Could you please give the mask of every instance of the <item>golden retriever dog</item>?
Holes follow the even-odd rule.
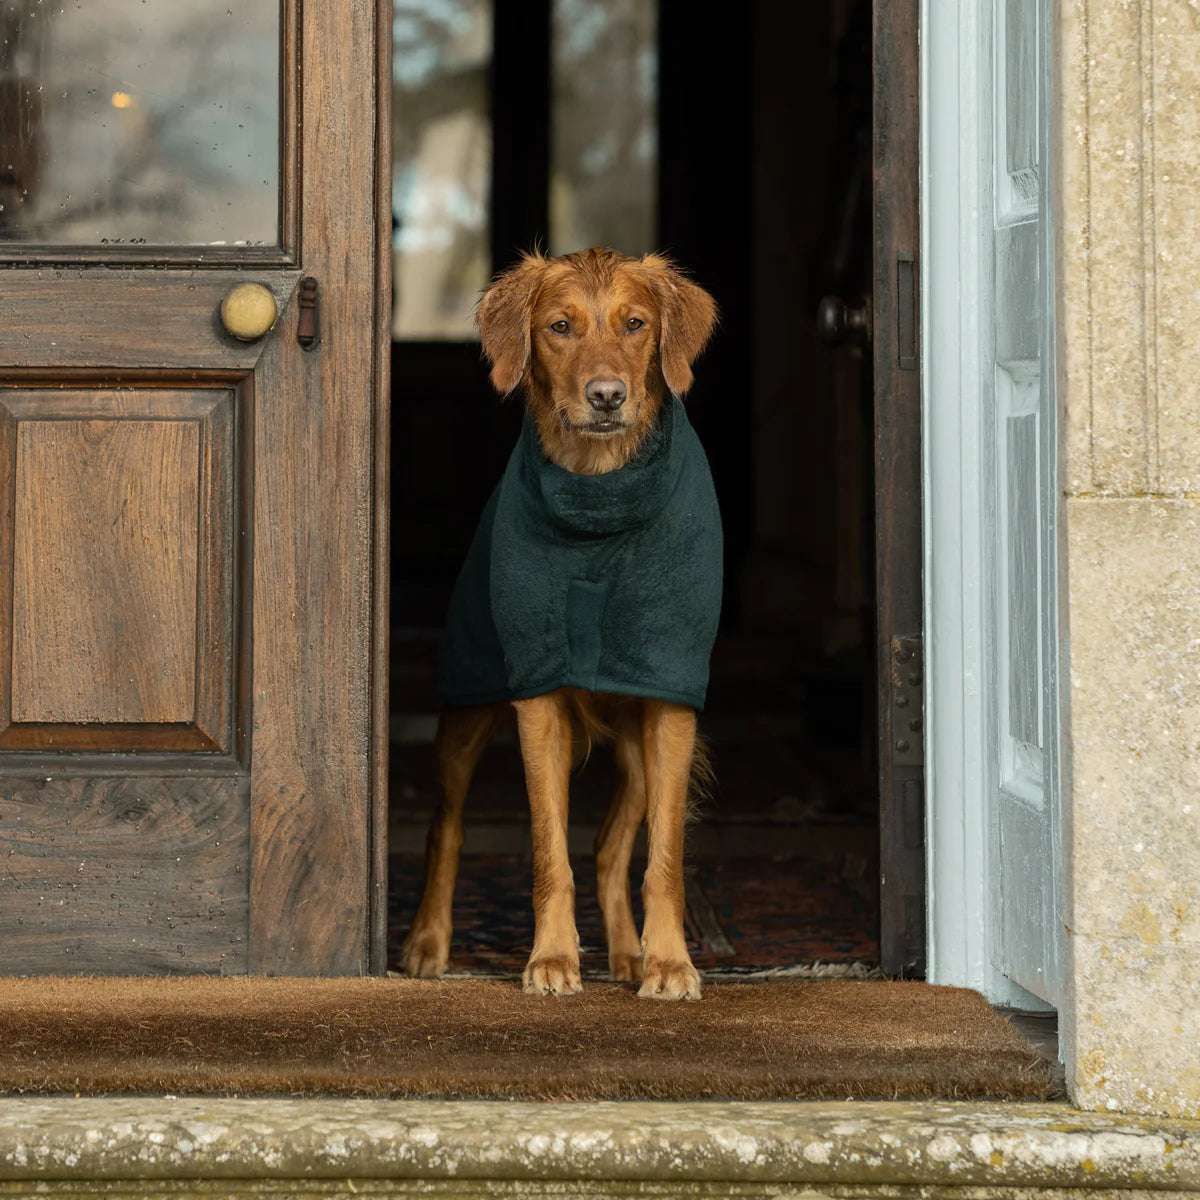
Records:
[[[496,391],[522,395],[526,430],[485,518],[458,586],[447,637],[458,607],[475,625],[457,658],[459,674],[477,672],[488,653],[497,659],[500,682],[449,683],[443,662],[443,709],[434,744],[439,801],[428,837],[424,895],[403,951],[403,967],[410,976],[438,977],[448,968],[453,901],[468,786],[482,751],[502,722],[515,716],[532,821],[534,943],[522,983],[527,994],[569,994],[582,988],[567,835],[569,777],[580,746],[613,742],[619,783],[594,849],[611,978],[642,981],[638,996],[671,1000],[700,998],[700,978],[690,959],[684,932],[683,854],[690,783],[706,769],[695,730],[719,608],[720,527],[706,462],[678,401],[692,384],[692,364],[711,335],[717,314],[712,298],[659,254],[631,257],[604,248],[555,257],[531,254],[496,279],[481,299],[477,322]],[[644,819],[648,825],[648,862],[643,883],[644,926],[639,937],[631,905],[629,867],[636,834]],[[510,624],[513,638],[545,638],[530,649],[492,646]],[[608,513],[653,493],[651,508],[608,521]],[[534,508],[562,503],[544,528],[526,525]],[[659,509],[690,495],[662,535]],[[564,542],[577,558],[560,570],[553,556]],[[655,597],[677,581],[666,609]],[[571,612],[563,634],[559,596]],[[618,569],[632,573],[631,585],[614,578]],[[677,675],[685,658],[693,662],[690,676]],[[706,608],[688,608],[702,592]]]

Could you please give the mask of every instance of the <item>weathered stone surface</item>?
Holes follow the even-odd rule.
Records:
[[[1072,1011],[1067,1030],[1068,1086],[1080,1107],[1200,1116],[1200,935],[1200,573],[1200,502],[1189,499],[1074,499],[1067,503],[1070,609],[1071,802],[1065,815],[1067,979]]]
[[[1068,1086],[1080,1107],[1200,1116],[1200,1078],[1195,1049],[1200,1040],[1200,739],[1200,593],[1195,565],[1200,559],[1200,391],[1195,380],[1200,338],[1200,158],[1200,24],[1194,4],[1138,4],[1115,0],[1064,0],[1058,10],[1057,169],[1059,387],[1067,563],[1062,630],[1069,659],[1064,846],[1066,1001],[1061,1011]]]
[[[1059,284],[1071,304],[1083,307],[1084,324],[1071,324],[1060,332],[1074,342],[1068,379],[1068,410],[1079,419],[1084,396],[1076,395],[1074,386],[1081,383],[1088,391],[1087,438],[1069,440],[1066,481],[1073,490],[1117,494],[1144,492],[1151,483],[1153,443],[1148,407],[1153,402],[1152,382],[1147,375],[1152,330],[1147,328],[1147,258],[1153,213],[1148,211],[1143,162],[1145,127],[1143,108],[1144,71],[1141,56],[1142,6],[1099,0],[1067,4],[1062,54],[1060,132],[1063,142],[1080,142],[1083,160],[1063,182],[1060,205],[1064,217]],[[1065,39],[1083,39],[1083,46]]]
[[[1077,1012],[1075,1033],[1077,1062],[1073,1091],[1076,1102],[1087,1109],[1200,1114],[1200,1060],[1194,1051],[1200,1039],[1200,959],[1196,947],[1142,942],[1135,938],[1100,938],[1083,935],[1073,938],[1073,969],[1077,987],[1088,995],[1088,1006]]]
[[[1200,1124],[1084,1114],[1053,1105],[857,1103],[687,1104],[658,1103],[528,1104],[523,1103],[81,1098],[0,1100],[0,1180],[258,1179],[563,1180],[755,1181],[814,1187],[836,1186],[1172,1188],[1200,1188]]]
[[[1174,494],[1200,491],[1200,390],[1197,386],[1196,365],[1200,352],[1200,292],[1197,287],[1197,268],[1200,264],[1200,208],[1195,200],[1200,189],[1200,161],[1195,153],[1200,134],[1200,24],[1195,4],[1146,4],[1147,44],[1142,54],[1151,87],[1147,118],[1151,141],[1143,168],[1152,190],[1154,276],[1151,308],[1154,330],[1154,402],[1160,490]]]
[[[1200,659],[1200,503],[1196,500],[1071,500],[1068,509],[1071,624],[1069,645],[1073,802],[1068,832],[1075,880],[1068,890],[1066,923],[1074,933],[1165,946],[1200,942]]]
[[[1058,369],[1057,392],[1060,399],[1060,489],[1069,496],[1092,491],[1092,369],[1090,217],[1090,146],[1087,99],[1088,70],[1087,19],[1088,0],[1060,0],[1059,15],[1060,51],[1054,64],[1059,102],[1054,112],[1054,148],[1057,154],[1054,197],[1055,208]]]
[[[618,1198],[694,1197],[698,1200],[916,1200],[1139,1200],[1149,1195],[1171,1196],[1172,1200],[1195,1200],[1200,1194],[1194,1191],[1152,1192],[1128,1189],[1042,1189],[991,1187],[895,1187],[831,1184],[814,1188],[810,1186],[739,1181],[507,1180],[294,1180],[244,1179],[236,1180],[203,1180],[163,1183],[156,1181],[103,1181],[96,1183],[57,1181],[44,1184],[0,1183],[0,1198],[53,1197],[57,1200],[95,1200],[98,1196],[126,1200],[205,1200],[243,1198],[258,1200],[351,1200],[362,1195],[381,1200],[440,1197],[446,1200],[596,1200]]]
[[[1130,4],[1109,0],[1065,0],[1061,7],[1058,129],[1059,333],[1062,350],[1061,395],[1067,400],[1064,421],[1064,490],[1070,495],[1183,495],[1200,489],[1200,394],[1195,385],[1194,363],[1200,350],[1200,302],[1195,283],[1200,257],[1200,210],[1195,203],[1200,166],[1193,150],[1200,132],[1200,30],[1193,5]]]

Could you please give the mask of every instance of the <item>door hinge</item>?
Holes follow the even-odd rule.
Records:
[[[918,358],[917,339],[917,279],[914,254],[900,251],[897,255],[897,327],[898,367],[902,370],[916,370]]]
[[[897,637],[891,639],[891,710],[892,760],[897,766],[924,766],[923,690],[924,682],[923,640],[919,637]]]

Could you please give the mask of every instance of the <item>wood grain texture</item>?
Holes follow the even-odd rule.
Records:
[[[4,878],[0,922],[3,973],[120,974],[211,971],[236,974],[245,971],[248,898],[248,794],[245,780],[234,777],[210,779],[148,776],[135,778],[8,778],[0,792],[0,857]]]
[[[0,562],[0,612],[11,607],[15,525],[33,490],[18,495],[16,463],[24,421],[42,421],[56,391],[86,393],[90,412],[59,411],[57,420],[135,425],[153,418],[135,409],[139,393],[224,383],[236,400],[200,420],[193,515],[195,702],[190,721],[16,723],[0,737],[0,801],[30,763],[95,770],[99,764],[61,751],[137,750],[125,760],[129,786],[138,788],[155,813],[170,811],[182,782],[147,772],[144,764],[160,752],[166,774],[185,770],[248,821],[246,952],[221,968],[299,974],[359,974],[382,963],[386,786],[386,562],[375,571],[372,548],[386,549],[385,441],[377,448],[375,430],[386,425],[386,300],[390,226],[388,179],[377,170],[377,150],[390,135],[376,120],[378,99],[390,85],[390,61],[376,55],[390,25],[390,6],[379,0],[332,6],[289,0],[283,4],[285,70],[283,140],[286,266],[248,251],[241,271],[228,265],[242,256],[222,247],[223,263],[196,269],[125,253],[110,256],[128,268],[110,271],[100,259],[35,269],[35,257],[6,273],[0,304]],[[234,284],[256,279],[271,287],[283,315],[271,335],[249,346],[232,341],[218,323],[219,301]],[[302,272],[319,280],[322,342],[307,354],[296,342],[295,286]],[[112,971],[209,969],[212,956],[185,943],[179,959],[131,952],[108,960]],[[182,692],[126,710],[98,683],[90,711],[178,716]],[[191,888],[187,855],[173,867],[165,837],[161,886]],[[9,646],[0,646],[0,726],[10,700]],[[117,900],[132,877],[110,870]],[[35,406],[21,412],[21,392],[37,393]],[[154,854],[161,826],[145,832]],[[243,791],[229,791],[241,764]],[[45,825],[39,835],[53,843],[54,826]],[[370,957],[368,923],[378,944]]]
[[[248,379],[237,389],[209,393],[211,402],[200,423],[199,472],[200,505],[197,544],[197,666],[195,700],[197,729],[211,738],[215,746],[228,752],[235,749],[234,715],[238,708],[236,690],[239,679],[249,671],[243,657],[246,641],[240,619],[249,615],[237,612],[236,605],[244,602],[241,589],[250,569],[245,555],[237,553],[251,497],[242,477],[252,450],[245,430],[252,413],[253,383]]]
[[[873,63],[874,313],[877,662],[879,728],[881,887],[881,965],[888,974],[922,975],[925,963],[925,877],[922,767],[894,764],[894,743],[913,732],[892,725],[892,638],[920,637],[922,630],[922,561],[920,315],[919,176],[920,149],[918,0],[877,0],[874,6]],[[912,279],[911,312],[902,302],[901,276]]]
[[[391,3],[376,4],[376,30],[375,243],[374,384],[374,512],[371,661],[372,676],[371,699],[370,912],[368,934],[368,967],[372,974],[385,975],[387,967],[388,806],[388,751],[390,708],[389,688],[391,604],[390,519],[391,469],[390,383],[392,299],[392,111],[393,9]]]
[[[298,286],[299,270],[272,268],[237,270],[114,271],[96,267],[6,271],[0,294],[0,367],[46,367],[58,370],[74,368],[252,369],[267,343],[241,343],[226,333],[219,319],[219,303],[234,285],[253,280],[271,289],[281,310]]]
[[[0,747],[31,749],[231,749],[233,700],[234,484],[236,462],[234,389],[196,387],[172,389],[16,389],[2,393],[4,462],[13,484],[0,560],[14,620],[3,638],[12,673],[0,680]]]
[[[18,424],[14,573],[13,716],[16,721],[71,722],[189,722],[193,719],[196,664],[196,546],[198,530],[198,433],[194,424],[125,420],[29,421]]]
[[[301,156],[305,169],[300,221],[304,272],[320,280],[322,341],[311,353],[296,351],[296,305],[289,306],[260,362],[255,437],[253,777],[250,970],[278,974],[359,974],[367,971],[372,783],[371,751],[373,466],[375,295],[376,199],[376,2],[352,0],[339,6],[305,5],[301,24],[304,94]]]

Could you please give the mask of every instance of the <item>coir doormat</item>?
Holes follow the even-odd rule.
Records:
[[[360,979],[77,978],[0,979],[0,1092],[11,1093],[313,1095],[530,1099],[1047,1098],[1053,1090],[1048,1066],[1008,1023],[972,991],[905,982],[832,981],[710,985],[699,1003],[639,1000],[630,985],[593,984],[571,997],[527,997],[514,982]]]

